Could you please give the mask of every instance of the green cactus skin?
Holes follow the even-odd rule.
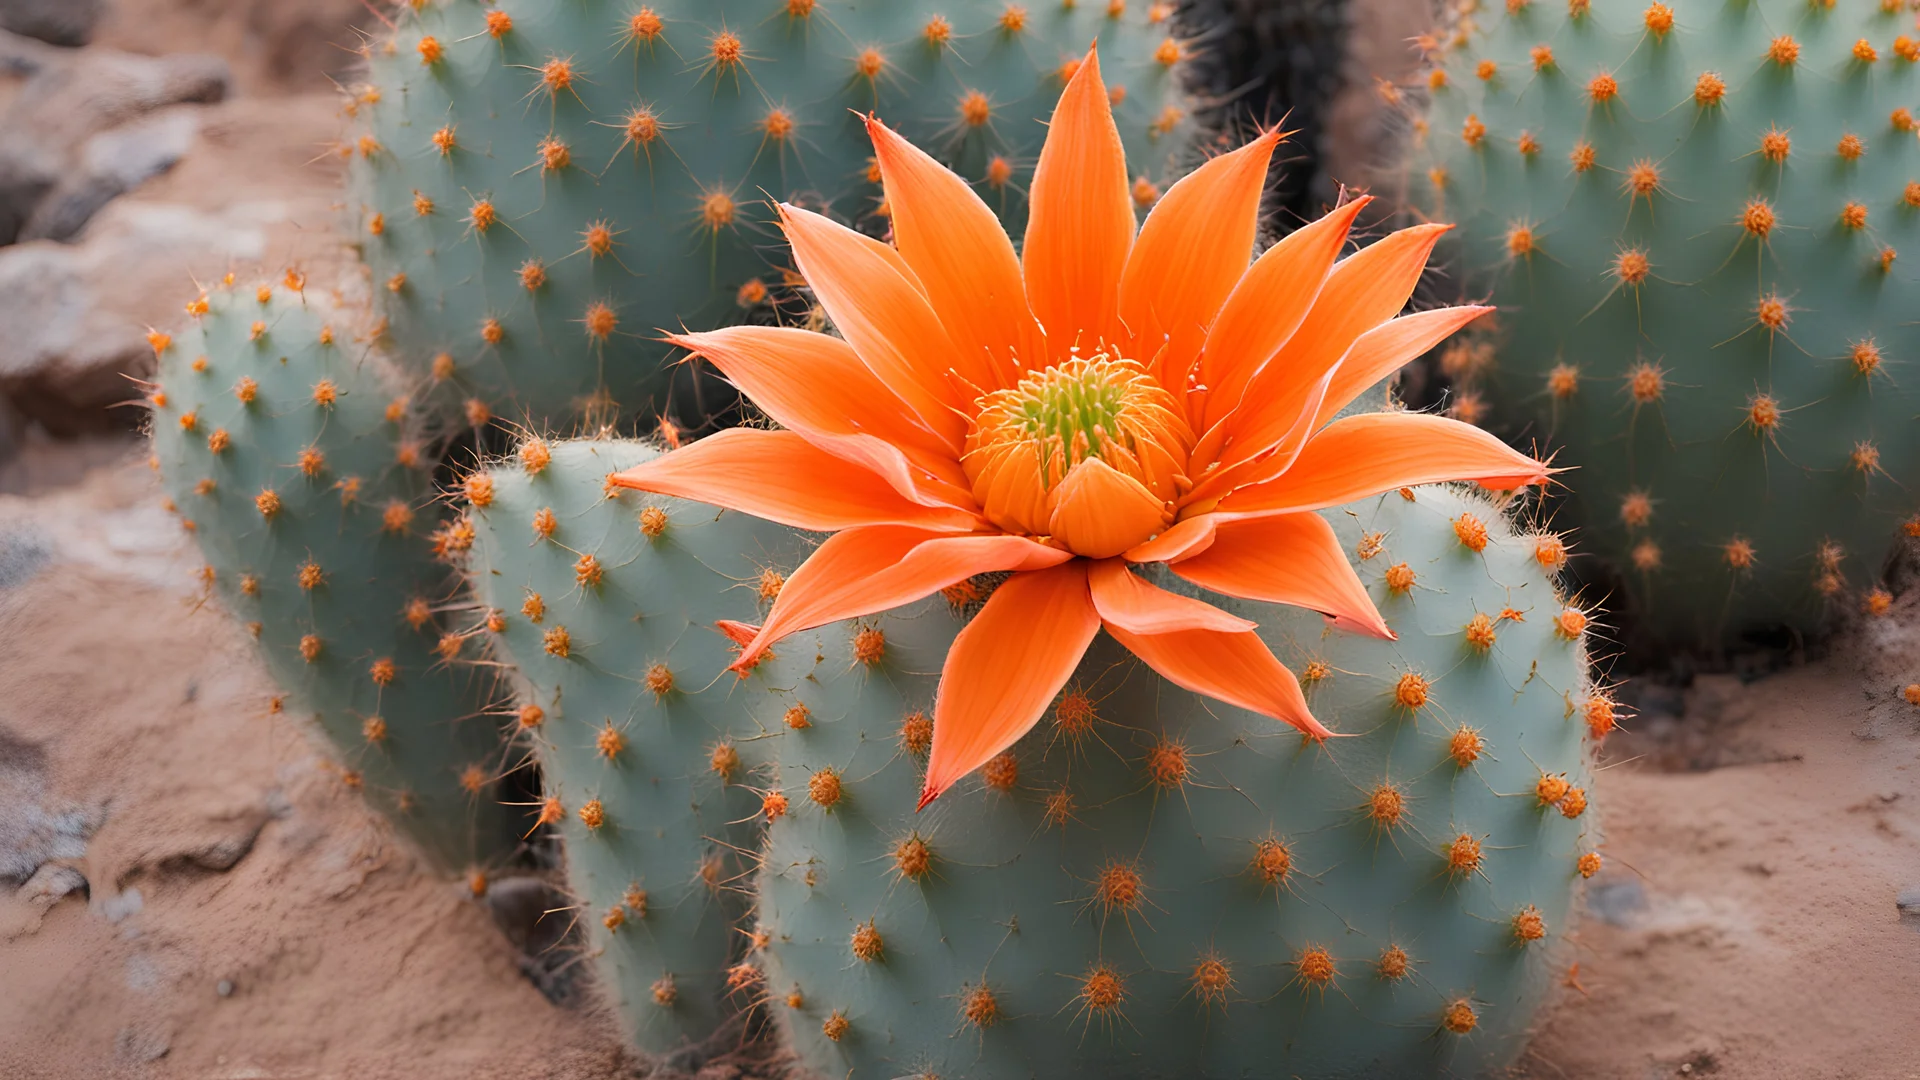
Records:
[[[487,715],[495,680],[469,667],[477,652],[437,613],[459,582],[436,558],[428,535],[441,516],[426,457],[413,441],[404,401],[396,402],[395,374],[347,336],[348,327],[317,294],[266,287],[219,290],[202,299],[207,306],[174,341],[157,336],[159,371],[153,411],[154,451],[165,489],[207,559],[213,590],[229,610],[253,630],[268,668],[295,708],[312,714],[338,753],[342,774],[448,870],[488,869],[514,856],[526,824],[518,811],[500,805],[497,779],[510,762],[499,717]]]
[[[1316,715],[1347,737],[1317,747],[1287,727],[1171,687],[1102,635],[1051,714],[1002,761],[915,815],[923,762],[902,718],[927,715],[944,654],[960,625],[942,596],[861,624],[884,634],[884,658],[868,666],[849,658],[852,625],[823,629],[822,659],[791,639],[752,677],[804,704],[822,721],[781,739],[779,780],[793,810],[772,825],[758,883],[767,1000],[796,1050],[818,1075],[849,1078],[1208,1077],[1399,1077],[1488,1075],[1516,1057],[1537,1010],[1561,975],[1575,884],[1598,867],[1592,811],[1570,818],[1535,794],[1543,772],[1586,787],[1590,768],[1578,706],[1584,696],[1584,643],[1557,634],[1561,603],[1534,550],[1485,499],[1436,486],[1327,512],[1373,593],[1400,640],[1390,643],[1329,630],[1312,612],[1206,597],[1256,622],[1279,655],[1305,677]],[[1449,847],[1463,833],[1481,845],[1477,871],[1449,873]],[[1482,554],[1468,550],[1449,523],[1473,513],[1490,534]],[[1455,731],[1471,727],[1482,741],[1479,759],[1462,768],[1451,756]],[[1397,705],[1402,677],[1428,680],[1419,708]],[[1545,938],[1523,943],[1515,930],[1522,912],[1544,920]],[[1485,652],[1467,640],[1476,614],[1498,637]],[[1380,974],[1394,947],[1406,953],[1402,979]],[[1409,592],[1385,584],[1402,563],[1416,575]],[[1316,948],[1334,963],[1330,982],[1315,980]],[[1370,808],[1394,809],[1389,783],[1402,799],[1391,827]],[[1076,688],[1092,703],[1092,719],[1074,708]]]
[[[478,537],[471,572],[477,595],[500,630],[497,642],[519,671],[520,701],[540,710],[528,732],[563,821],[569,879],[602,987],[637,1045],[659,1054],[708,1037],[749,999],[729,1001],[728,970],[748,944],[737,928],[744,912],[761,805],[753,776],[764,769],[768,733],[783,730],[782,705],[760,685],[725,673],[734,649],[713,626],[722,617],[755,622],[763,617],[761,571],[795,566],[803,553],[802,534],[757,519],[679,500],[606,490],[605,475],[648,459],[657,452],[639,442],[526,443],[518,460],[495,468],[473,511]]]
[[[571,416],[607,417],[593,402],[610,398],[628,413],[665,406],[671,378],[680,422],[696,426],[722,402],[689,394],[692,369],[666,369],[659,330],[706,329],[743,318],[756,283],[780,284],[779,239],[766,198],[784,198],[876,226],[880,187],[866,176],[872,150],[857,113],[872,111],[976,182],[1017,231],[1024,220],[1024,188],[1062,83],[1058,70],[1097,40],[1107,81],[1125,93],[1116,114],[1137,171],[1162,183],[1192,135],[1171,58],[1169,6],[1135,0],[1110,17],[1106,0],[1009,5],[985,0],[541,0],[449,0],[425,5],[370,49],[369,82],[353,100],[349,205],[395,349],[441,416],[523,418],[563,426]],[[990,107],[985,124],[968,123],[962,108],[970,93]],[[603,223],[613,246],[596,255],[588,232]],[[942,46],[929,42],[927,26],[938,16],[951,33]],[[880,66],[871,79],[859,70],[870,49]],[[648,109],[659,129],[628,121]],[[444,153],[433,140],[444,129],[452,140]],[[996,157],[1011,170],[992,177]]]
[[[1489,372],[1456,371],[1483,394],[1491,425],[1516,441],[1564,449],[1555,463],[1577,467],[1566,523],[1624,579],[1645,644],[1717,647],[1771,626],[1809,632],[1876,578],[1901,519],[1913,513],[1920,484],[1920,400],[1913,377],[1914,260],[1920,248],[1920,154],[1909,110],[1920,109],[1919,33],[1901,4],[1758,0],[1743,3],[1593,4],[1576,17],[1564,3],[1537,0],[1512,14],[1486,4],[1460,46],[1445,57],[1423,139],[1410,156],[1411,194],[1433,218],[1458,222],[1459,281],[1501,307],[1497,360]],[[1592,166],[1582,171],[1569,157],[1591,148]],[[1851,203],[1866,215],[1859,228],[1845,220]]]

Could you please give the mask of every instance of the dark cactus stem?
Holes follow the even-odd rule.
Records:
[[[1346,81],[1349,10],[1344,0],[1185,0],[1176,16],[1181,35],[1193,39],[1193,54],[1188,66],[1189,88],[1200,105],[1199,116],[1216,137],[1236,145],[1261,127],[1279,124],[1295,132],[1276,155],[1270,172],[1263,219],[1269,239],[1282,236],[1315,217],[1339,197],[1339,186],[1324,169],[1325,138],[1332,102]]]

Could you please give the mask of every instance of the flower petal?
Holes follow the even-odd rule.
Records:
[[[705,333],[668,334],[666,340],[709,360],[752,402],[776,422],[829,451],[884,473],[895,467],[875,460],[871,440],[852,437],[870,436],[897,449],[926,481],[913,484],[917,490],[936,494],[940,501],[966,509],[974,507],[968,482],[951,447],[933,432],[870,370],[847,342],[827,334],[792,328],[739,325]]]
[[[1018,257],[1000,221],[965,181],[869,115],[866,126],[875,148],[897,247],[919,279],[935,312],[969,364],[984,360],[991,383],[978,386],[983,392],[1003,388],[1016,382],[1019,364],[1041,366],[1045,359],[1044,338],[1029,309]]]
[[[1557,470],[1512,449],[1491,434],[1455,420],[1416,413],[1392,412],[1355,415],[1333,422],[1312,438],[1288,471],[1272,480],[1243,487],[1226,496],[1217,507],[1222,518],[1265,516],[1331,507],[1403,486],[1452,481],[1476,481],[1489,489],[1504,490],[1545,482]]]
[[[1134,238],[1135,219],[1124,150],[1100,73],[1096,48],[1091,49],[1067,85],[1053,115],[1032,182],[1023,263],[1028,299],[1059,360],[1076,341],[1089,354],[1102,340],[1119,343],[1119,283]]]
[[[1182,512],[1210,509],[1231,491],[1277,476],[1288,470],[1315,431],[1315,420],[1338,368],[1328,371],[1309,387],[1290,425],[1258,430],[1247,439],[1228,443],[1229,454],[1205,468],[1198,483],[1181,498]],[[1195,460],[1206,460],[1202,453],[1213,437],[1229,427],[1224,421],[1211,430],[1195,453]],[[1282,414],[1275,412],[1270,415],[1277,420]]]
[[[1269,161],[1281,135],[1274,129],[1241,148],[1214,158],[1172,185],[1146,219],[1131,252],[1120,286],[1120,313],[1130,335],[1129,355],[1147,364],[1167,387],[1182,387],[1212,323],[1241,277],[1247,272],[1256,235],[1260,201]]]
[[[804,530],[833,531],[861,525],[902,524],[943,531],[970,532],[981,523],[976,514],[945,506],[928,506],[908,500],[881,476],[817,447],[795,432],[737,428],[722,431],[609,477],[615,486],[680,497],[739,511]]]
[[[902,526],[874,526],[846,530],[832,535],[787,578],[766,622],[742,656],[754,656],[789,634],[833,622],[881,611],[916,601],[936,591],[982,573],[1041,570],[1071,560],[1072,554],[1023,537],[1007,535],[951,536]]]
[[[1199,382],[1204,388],[1204,414],[1190,417],[1199,431],[1209,429],[1238,405],[1249,381],[1292,336],[1308,316],[1346,242],[1352,223],[1359,212],[1373,200],[1361,195],[1285,237],[1260,256],[1235,286],[1207,335],[1200,360]]]
[[[1323,426],[1361,394],[1467,324],[1492,310],[1490,306],[1461,306],[1435,309],[1402,316],[1377,325],[1357,339],[1341,362],[1318,410],[1314,428]]]
[[[793,250],[797,267],[835,327],[878,378],[911,407],[916,415],[957,452],[966,429],[965,414],[974,392],[966,387],[989,377],[985,365],[976,360],[971,367],[949,337],[911,271],[892,248],[812,212],[781,203],[781,224]]]
[[[1164,634],[1137,634],[1108,623],[1106,630],[1122,645],[1164,677],[1193,692],[1284,721],[1317,739],[1334,735],[1312,716],[1296,678],[1280,663],[1256,632],[1224,633],[1206,630],[1189,630]]]
[[[1309,388],[1337,365],[1360,335],[1398,314],[1417,285],[1434,244],[1449,226],[1434,224],[1402,229],[1346,258],[1334,267],[1307,319],[1270,361],[1253,377],[1236,409],[1219,422],[1231,441],[1220,459],[1228,464],[1256,457],[1291,428]]]
[[[1215,542],[1202,552],[1173,564],[1171,570],[1186,580],[1220,593],[1251,600],[1305,607],[1325,614],[1340,628],[1391,640],[1395,638],[1350,564],[1331,525],[1319,514],[1311,512],[1223,522],[1217,526]]]
[[[1255,629],[1257,624],[1231,614],[1203,601],[1166,591],[1134,574],[1122,559],[1106,559],[1093,563],[1088,574],[1090,593],[1096,610],[1104,624],[1138,634],[1153,635],[1192,630],[1206,630],[1225,633],[1242,633]]]
[[[1089,458],[1074,466],[1049,495],[1049,529],[1054,539],[1076,554],[1098,559],[1113,557],[1143,542],[1165,527],[1167,520],[1165,504],[1137,480],[1112,468],[1099,458]]]
[[[1210,515],[1202,514],[1181,520],[1151,540],[1127,550],[1124,555],[1127,560],[1138,563],[1171,562],[1186,558],[1205,550],[1215,538],[1215,523]]]
[[[1000,586],[951,646],[943,669],[935,709],[933,741],[919,807],[923,808],[951,785],[1015,743],[1037,722],[1045,708],[1069,679],[1101,625],[1088,593],[1086,561],[1077,559],[1051,569],[1015,575]]]

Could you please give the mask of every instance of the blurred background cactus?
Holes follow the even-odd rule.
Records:
[[[1178,8],[1177,23],[1193,44],[1186,74],[1204,127],[1235,145],[1263,126],[1279,125],[1294,133],[1277,151],[1263,207],[1268,235],[1284,235],[1338,201],[1340,180],[1327,162],[1335,103],[1350,78],[1349,34],[1354,15],[1344,0],[1189,0]]]
[[[1712,653],[1756,642],[1778,645],[1818,631],[1847,611],[1886,612],[1883,564],[1903,529],[1920,530],[1920,399],[1905,372],[1915,345],[1910,314],[1920,296],[1911,259],[1920,246],[1920,140],[1915,139],[1920,35],[1903,3],[1570,4],[1541,2],[1484,7],[1424,40],[1435,52],[1424,85],[1431,102],[1405,158],[1406,184],[1423,214],[1460,225],[1454,249],[1460,290],[1499,305],[1498,330],[1481,345],[1459,344],[1442,356],[1456,414],[1481,421],[1519,444],[1560,451],[1558,463],[1575,467],[1559,519],[1603,565],[1588,576],[1625,589],[1628,642],[1645,661],[1674,646]]]
[[[402,14],[398,28],[370,43],[368,77],[351,101],[349,208],[396,354],[436,411],[477,426],[494,416],[564,429],[581,417],[600,423],[666,409],[690,430],[725,421],[733,396],[693,366],[669,367],[659,331],[734,323],[793,291],[768,199],[786,199],[885,231],[884,209],[858,114],[873,111],[975,183],[1018,235],[1025,219],[1024,191],[1065,72],[1097,40],[1144,207],[1184,160],[1193,125],[1177,68],[1188,53],[1165,4],[1012,4],[923,0],[850,3],[662,0],[643,6],[599,1],[494,5],[453,0]]]

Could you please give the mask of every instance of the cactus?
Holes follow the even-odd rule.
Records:
[[[1187,0],[1178,13],[1179,24],[1196,42],[1188,74],[1197,98],[1207,103],[1200,116],[1206,127],[1239,133],[1278,123],[1290,131],[1285,168],[1270,172],[1262,223],[1284,234],[1316,216],[1322,208],[1339,200],[1338,184],[1326,169],[1332,113],[1351,66],[1348,44],[1352,16],[1350,6],[1337,0]]]
[[[713,627],[717,618],[756,619],[781,582],[776,569],[799,562],[801,534],[744,515],[604,487],[605,475],[656,455],[640,443],[612,441],[549,443],[532,439],[510,460],[468,484],[478,536],[472,572],[476,593],[518,673],[521,726],[536,750],[548,789],[547,818],[562,825],[570,882],[603,988],[637,1045],[660,1054],[709,1035],[738,1010],[727,1003],[729,968],[747,944],[736,927],[744,908],[761,798],[751,789],[767,732],[784,729],[781,707],[762,687],[724,674],[733,646]]]
[[[1575,884],[1599,869],[1583,717],[1612,715],[1584,685],[1584,613],[1562,606],[1553,581],[1566,556],[1557,537],[1519,535],[1484,497],[1432,486],[1326,512],[1399,642],[1349,635],[1296,608],[1206,598],[1262,624],[1261,635],[1304,676],[1315,712],[1345,737],[1318,744],[1274,722],[1174,688],[1102,636],[1039,727],[970,782],[916,816],[934,675],[983,582],[874,619],[821,629],[818,641],[790,641],[749,677],[820,720],[781,739],[777,791],[789,809],[773,823],[758,879],[764,996],[803,1060],[822,1076],[984,1078],[1044,1076],[1480,1076],[1510,1063],[1559,975]]]
[[[1852,595],[1884,611],[1884,592],[1868,590],[1920,484],[1920,396],[1902,370],[1914,339],[1907,325],[1919,296],[1909,262],[1920,250],[1920,149],[1915,137],[1920,41],[1902,3],[1807,4],[1801,0],[1633,5],[1539,2],[1485,6],[1460,28],[1427,79],[1432,101],[1409,161],[1412,196],[1434,218],[1458,223],[1459,281],[1503,309],[1497,349],[1456,348],[1442,360],[1459,385],[1458,414],[1481,415],[1510,438],[1565,447],[1558,463],[1579,467],[1566,522],[1622,576],[1647,644],[1720,646],[1771,626],[1811,632]]]
[[[487,713],[494,680],[458,663],[475,657],[462,632],[439,613],[457,584],[431,546],[463,543],[461,526],[441,519],[425,451],[413,437],[413,419],[382,359],[350,341],[328,305],[291,274],[287,285],[217,289],[188,305],[194,319],[177,339],[154,333],[160,379],[151,396],[155,459],[168,495],[208,561],[202,578],[255,637],[268,668],[295,708],[312,714],[338,753],[340,777],[387,813],[445,869],[493,867],[513,855],[524,827],[517,813],[501,805],[498,779],[506,763],[502,725]]]
[[[349,206],[396,351],[440,414],[482,423],[496,415],[556,424],[582,412],[605,419],[608,401],[630,413],[666,404],[669,376],[659,329],[704,328],[736,320],[782,282],[768,195],[875,224],[880,189],[857,112],[876,111],[960,168],[1017,229],[1025,214],[1024,189],[1065,71],[1097,37],[1113,81],[1141,202],[1151,202],[1190,130],[1174,67],[1183,55],[1164,3],[1005,4],[980,0],[655,0],[645,5],[596,0],[542,0],[501,5],[455,0],[417,8],[370,50],[368,82],[348,104],[361,126],[342,150],[352,156]],[[718,383],[695,383],[683,368],[675,394],[682,418],[697,425],[723,404]]]

